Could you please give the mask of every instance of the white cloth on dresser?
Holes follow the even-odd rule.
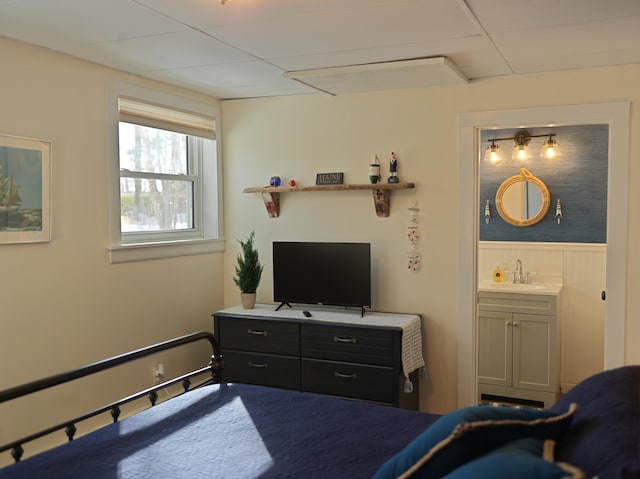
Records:
[[[421,323],[419,316],[405,323],[401,327],[403,332],[402,337],[402,363],[404,376],[408,378],[410,374],[416,370],[425,366],[425,363],[422,354],[422,346]]]

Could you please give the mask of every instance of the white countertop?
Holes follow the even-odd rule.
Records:
[[[520,284],[514,284],[507,282],[495,282],[491,280],[482,280],[478,286],[478,291],[487,292],[514,293],[523,294],[552,295],[559,296],[563,286],[562,283],[542,283]]]

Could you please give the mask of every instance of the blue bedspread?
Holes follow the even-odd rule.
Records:
[[[0,470],[0,479],[45,479],[186,478],[192,479],[205,478],[369,478],[385,460],[392,456],[439,416],[304,393],[249,385],[231,384],[209,386],[178,397],[69,443]]]

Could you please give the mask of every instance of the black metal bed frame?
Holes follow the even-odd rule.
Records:
[[[212,333],[206,332],[196,332],[119,355],[72,370],[41,379],[5,390],[0,392],[0,404],[15,399],[103,371],[164,351],[195,342],[204,340],[208,341],[212,349],[211,359],[208,366],[190,372],[153,386],[96,409],[90,412],[4,445],[0,446],[0,454],[10,450],[15,462],[19,462],[24,454],[24,444],[64,429],[69,442],[73,440],[77,431],[76,424],[80,422],[104,413],[110,410],[114,423],[118,421],[121,413],[120,406],[126,404],[147,395],[152,408],[156,404],[158,397],[157,391],[181,382],[184,390],[180,395],[201,386],[221,382],[224,365],[218,344]],[[191,388],[191,378],[201,375],[210,371],[211,377]]]

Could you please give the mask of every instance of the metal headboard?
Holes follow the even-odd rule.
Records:
[[[151,406],[155,405],[158,398],[157,391],[181,382],[185,393],[191,389],[191,378],[210,372],[212,376],[194,387],[198,387],[208,384],[221,382],[224,365],[217,341],[210,332],[196,332],[119,355],[72,370],[1,391],[0,392],[0,403],[15,399],[122,365],[161,352],[199,341],[208,341],[212,350],[211,360],[207,366],[153,386],[72,419],[7,444],[0,446],[0,454],[11,449],[11,454],[16,462],[20,461],[24,452],[23,445],[57,431],[64,430],[69,441],[73,440],[75,436],[77,423],[111,410],[112,421],[117,423],[121,412],[119,407],[147,395]]]

